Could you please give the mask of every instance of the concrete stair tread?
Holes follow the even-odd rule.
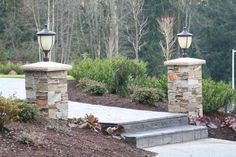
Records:
[[[189,125],[186,125],[182,126],[178,126],[165,128],[157,129],[150,130],[137,132],[129,133],[123,133],[122,135],[126,137],[130,137],[133,138],[131,137],[139,138],[146,137],[157,136],[161,135],[172,134],[182,132],[187,132],[197,130],[199,130],[208,129],[204,126],[199,126]]]
[[[134,124],[140,123],[149,122],[160,120],[166,120],[176,118],[183,118],[187,117],[187,114],[173,114],[172,116],[170,112],[170,115],[166,116],[162,116],[158,117],[158,115],[156,118],[152,118],[143,120],[135,121],[128,122],[120,123],[121,125]]]

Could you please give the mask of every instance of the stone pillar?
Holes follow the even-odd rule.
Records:
[[[171,112],[176,112],[187,113],[190,115],[195,115],[199,114],[201,116],[203,115],[202,98],[202,72],[201,68],[202,64],[204,64],[207,62],[205,60],[190,58],[177,58],[179,59],[170,60],[163,63],[168,66],[168,111]]]
[[[68,104],[67,81],[67,71],[71,70],[72,66],[53,62],[39,62],[31,64],[21,66],[25,73],[25,81],[26,95],[27,101],[35,103],[39,106],[41,110],[45,112],[45,113],[49,118],[58,119],[67,119],[68,117]]]

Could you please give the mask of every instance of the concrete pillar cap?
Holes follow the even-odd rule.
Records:
[[[191,58],[187,58],[188,57],[184,58],[179,58],[171,60],[166,61],[165,60],[164,65],[168,66],[175,65],[183,66],[194,65],[199,65],[206,64],[206,61],[201,59]]]
[[[72,66],[70,65],[64,64],[53,62],[38,62],[36,63],[28,64],[21,66],[21,69],[24,71],[47,71],[45,72],[50,71],[68,71],[72,69]]]

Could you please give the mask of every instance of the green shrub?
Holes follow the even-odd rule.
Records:
[[[18,106],[18,102],[16,101],[12,98],[5,98],[1,96],[0,97],[0,130],[3,129],[4,125],[13,121],[16,121],[18,118],[18,114],[20,110],[19,110]]]
[[[82,78],[78,80],[78,82],[77,86],[81,88],[81,89],[85,89],[87,85],[88,86],[90,84],[94,84],[96,82],[97,84],[97,81],[89,79],[90,78]]]
[[[135,90],[132,96],[132,101],[144,104],[154,105],[155,102],[159,101],[160,97],[160,94],[158,90],[154,88],[137,88],[139,89]]]
[[[235,92],[231,87],[231,85],[223,82],[215,82],[212,80],[203,80],[202,83],[203,102],[203,110],[205,113],[217,110],[225,106],[226,104],[232,102],[235,97]]]
[[[101,82],[108,82],[112,75],[112,69],[111,65],[110,60],[100,59],[96,59],[94,60],[89,58],[85,58],[80,62],[82,63],[73,65],[73,67],[70,73],[70,75],[74,77],[77,81],[78,80],[82,78],[87,78]]]
[[[23,122],[26,122],[31,121],[37,119],[40,114],[38,107],[34,104],[28,104],[25,102],[21,104],[19,108],[20,108],[19,116],[19,120]]]
[[[106,89],[105,85],[101,83],[97,82],[99,83],[94,84],[90,84],[86,86],[85,91],[86,92],[90,94],[90,95],[101,96],[105,94],[107,90]]]
[[[83,78],[79,80],[78,86],[85,91],[85,92],[90,94],[91,95],[95,95],[100,96],[105,94],[107,90],[104,84],[100,82],[86,78]]]
[[[162,76],[158,79],[154,77],[145,76],[143,77],[138,77],[134,80],[130,79],[130,83],[128,83],[132,86],[135,86],[149,88],[154,88],[160,91],[161,93],[160,101],[161,100],[165,100],[167,99],[168,91],[168,86],[167,77],[164,75]]]
[[[17,74],[23,74],[23,71],[20,67],[23,65],[20,63],[15,64],[10,62],[9,62],[7,63],[1,63],[0,66],[0,74],[7,74],[12,70],[16,71]]]
[[[117,58],[109,59],[97,59],[93,60],[88,58],[85,58],[81,63],[77,65],[73,65],[73,70],[69,73],[77,80],[78,80],[82,78],[87,78],[101,82],[105,84],[110,92],[112,93],[116,93],[122,96],[126,96],[128,92],[127,91],[128,80],[131,78],[134,79],[137,77],[141,77],[145,75],[146,71],[146,65],[144,62],[140,62],[122,57],[115,57]]]

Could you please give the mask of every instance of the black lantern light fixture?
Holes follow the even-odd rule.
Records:
[[[38,42],[41,50],[45,53],[43,60],[43,61],[47,62],[49,61],[48,54],[52,49],[55,42],[55,37],[56,33],[52,31],[49,31],[47,27],[47,25],[45,25],[43,30],[37,33],[38,38]]]
[[[190,46],[192,42],[192,36],[194,35],[188,32],[186,27],[185,26],[182,32],[177,34],[178,42],[180,47],[183,51],[183,57],[186,57],[186,48],[187,50]]]

